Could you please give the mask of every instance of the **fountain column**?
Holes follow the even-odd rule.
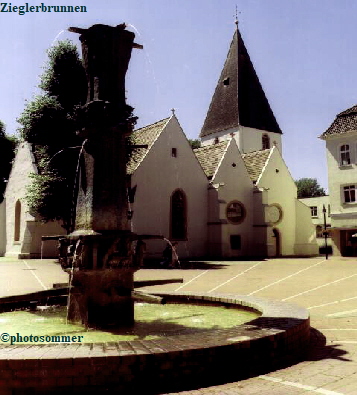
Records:
[[[79,33],[82,44],[83,60],[88,82],[87,102],[79,112],[80,133],[84,140],[79,166],[80,170],[74,232],[69,234],[72,284],[73,288],[69,300],[69,319],[73,322],[80,322],[88,326],[101,327],[131,325],[134,320],[134,309],[131,294],[133,287],[133,275],[140,265],[138,257],[142,255],[139,250],[140,241],[130,232],[128,220],[126,165],[127,158],[126,141],[132,130],[132,108],[126,104],[125,91],[125,77],[133,47],[141,47],[134,43],[134,33],[127,31],[124,24],[114,27],[103,25],[94,25],[88,29],[70,28],[70,31]]]

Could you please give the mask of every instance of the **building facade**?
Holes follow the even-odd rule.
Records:
[[[319,137],[326,142],[326,150],[328,169],[328,177],[330,201],[331,213],[331,235],[333,251],[334,255],[351,256],[357,256],[357,105],[338,114],[336,118],[329,128]]]

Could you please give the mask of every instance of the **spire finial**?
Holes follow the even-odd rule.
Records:
[[[171,109],[172,115],[175,115],[175,108],[173,108]]]
[[[238,28],[239,19],[238,21],[238,14],[240,14],[240,12],[238,12],[238,8],[236,4],[235,17],[235,23]]]

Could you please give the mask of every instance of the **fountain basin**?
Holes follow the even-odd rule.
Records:
[[[28,388],[35,389],[37,393],[59,393],[67,390],[73,393],[97,393],[101,391],[150,394],[194,388],[221,383],[263,373],[302,359],[309,345],[310,330],[308,310],[290,304],[248,296],[216,294],[170,293],[161,293],[156,295],[164,296],[169,303],[187,302],[195,304],[237,305],[260,311],[262,315],[250,322],[232,328],[207,331],[203,333],[173,336],[152,340],[86,344],[68,344],[17,346],[0,346],[0,388],[11,390]]]

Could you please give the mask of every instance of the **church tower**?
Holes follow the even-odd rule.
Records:
[[[281,153],[281,138],[282,132],[272,111],[254,68],[238,28],[238,21],[236,21],[236,28],[225,63],[212,98],[200,136],[203,146],[218,143],[234,136],[242,154],[269,148],[276,145]]]

